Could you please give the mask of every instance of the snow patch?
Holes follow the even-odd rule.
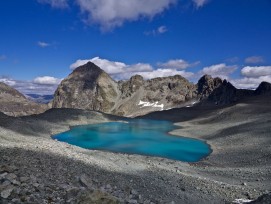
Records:
[[[143,107],[140,108],[144,107],[148,107],[161,108],[162,111],[164,108],[164,104],[162,104],[158,105],[158,101],[153,103],[147,102],[145,102],[140,100],[139,104],[138,105]]]
[[[238,204],[243,204],[252,202],[252,200],[246,199],[235,199],[233,202],[233,203]]]
[[[187,107],[191,107],[199,102],[197,101],[192,102],[190,105],[185,106]]]

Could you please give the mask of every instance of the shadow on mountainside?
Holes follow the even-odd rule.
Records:
[[[16,117],[8,116],[0,112],[0,127],[16,132],[20,134],[34,136],[51,135],[53,132],[53,130],[62,129],[67,130],[71,126],[95,123],[99,122],[103,122],[119,120],[125,120],[124,117],[115,116],[106,114],[99,112],[91,111],[76,109],[61,109],[51,109],[42,114],[20,117]]]

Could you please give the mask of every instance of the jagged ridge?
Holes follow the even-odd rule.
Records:
[[[223,81],[219,78],[213,78],[209,75],[205,75],[199,80],[197,84],[190,83],[187,79],[179,75],[167,77],[160,77],[148,80],[144,80],[142,76],[138,75],[133,76],[129,80],[116,82],[106,73],[100,68],[91,62],[88,63],[75,69],[59,86],[55,93],[52,107],[57,108],[76,108],[100,111],[117,115],[128,116],[134,116],[143,115],[150,112],[185,106],[198,101],[202,104],[221,105],[225,105],[234,103],[243,98],[255,95],[254,91],[250,90],[246,90],[236,89],[232,84],[225,80]],[[262,84],[260,89],[255,93],[260,93],[261,89],[268,93],[268,85]]]

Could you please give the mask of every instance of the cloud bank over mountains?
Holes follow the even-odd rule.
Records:
[[[189,71],[190,68],[200,66],[200,61],[192,62],[191,63],[183,59],[172,59],[165,62],[158,62],[154,65],[146,63],[127,64],[119,61],[112,61],[98,57],[87,59],[79,59],[70,65],[70,69],[72,70],[91,61],[108,73],[114,80],[127,80],[132,76],[138,74],[142,76],[146,79],[149,79],[159,77],[164,77],[176,75],[180,75],[196,83],[201,76],[206,74],[228,80],[235,86],[238,88],[254,89],[263,81],[271,82],[271,66],[246,66],[242,68],[237,65],[228,65],[225,63],[217,64],[205,67],[196,72]],[[51,76],[43,76],[37,77],[31,81],[16,80],[8,77],[0,77],[0,82],[3,82],[15,88],[25,94],[33,93],[38,94],[53,94],[62,79]],[[240,77],[236,79],[231,76],[239,70],[240,70]]]
[[[132,76],[137,74],[142,75],[145,79],[149,79],[157,77],[163,77],[175,75],[179,74],[187,78],[193,77],[191,76],[195,75],[191,72],[186,72],[184,69],[195,66],[199,64],[199,62],[189,63],[182,59],[170,60],[164,63],[157,63],[156,67],[154,67],[150,64],[144,63],[140,63],[129,65],[121,62],[111,61],[106,59],[102,59],[99,57],[94,57],[96,58],[82,60],[80,59],[73,63],[69,68],[74,69],[79,66],[85,64],[90,61],[94,63],[105,71],[109,74],[116,80],[124,80],[128,79]]]
[[[9,77],[1,76],[0,77],[0,82],[2,82],[16,89],[22,93],[25,94],[34,94],[49,95],[54,93],[58,85],[61,81],[63,79],[58,79],[54,77],[45,76],[43,77],[38,77],[31,81],[19,80],[13,79]]]

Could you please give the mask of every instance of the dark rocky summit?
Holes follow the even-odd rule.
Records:
[[[198,94],[201,100],[209,96],[214,90],[222,85],[222,80],[219,78],[213,78],[209,75],[203,75],[199,80],[197,86],[198,84]]]
[[[209,75],[205,75],[199,80],[198,85],[198,95],[200,100],[202,104],[206,105],[206,103],[218,105],[226,105],[233,104],[240,100],[244,98],[249,97],[254,95],[254,91],[252,90],[238,89],[231,84],[231,83],[226,80],[223,80],[223,81],[219,78],[213,78]]]
[[[15,116],[19,116],[37,114],[44,112],[48,107],[45,105],[35,103],[29,100],[22,94],[15,89],[5,84],[0,82],[0,112],[2,112],[6,114],[6,115]]]
[[[262,82],[259,86],[255,91],[255,94],[258,95],[271,95],[271,84],[267,82]]]

